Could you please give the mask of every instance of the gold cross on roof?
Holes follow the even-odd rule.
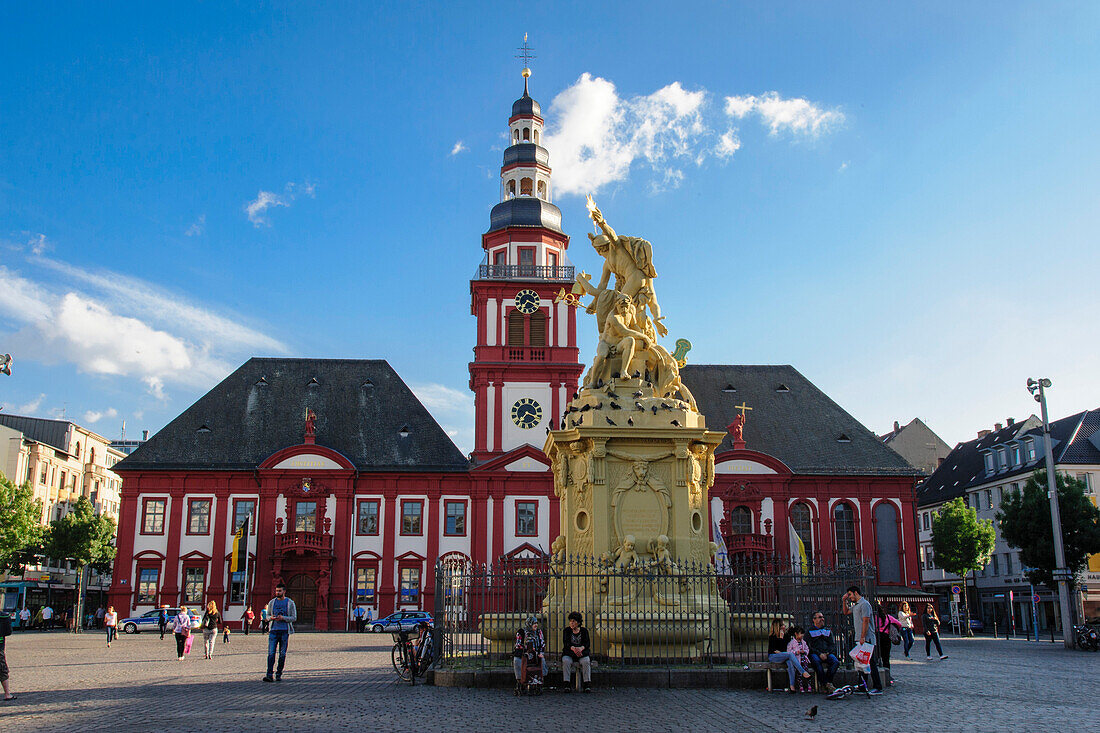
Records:
[[[741,405],[735,406],[735,410],[739,410],[742,416],[745,417],[745,412],[753,410],[753,408],[748,406],[744,401]]]

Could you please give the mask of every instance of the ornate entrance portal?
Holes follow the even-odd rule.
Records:
[[[311,576],[304,574],[299,574],[292,577],[287,584],[287,596],[295,602],[297,614],[296,625],[313,626],[315,622],[317,595],[316,584]]]

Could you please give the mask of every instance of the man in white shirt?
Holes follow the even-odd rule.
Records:
[[[43,628],[49,631],[53,626],[54,610],[48,605],[42,608]]]
[[[19,613],[20,623],[20,628],[25,631],[29,628],[30,618],[31,620],[31,614],[28,608],[24,607]]]

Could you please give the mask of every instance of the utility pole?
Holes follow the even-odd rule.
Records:
[[[1069,587],[1068,583],[1070,573],[1066,566],[1054,463],[1047,408],[1045,389],[1052,386],[1051,380],[1046,378],[1034,379],[1028,378],[1027,385],[1035,400],[1040,403],[1043,429],[1048,492],[1050,502],[1056,566],[1053,576],[1057,583],[1064,644],[1067,649],[1074,649],[1073,623],[1071,613]]]

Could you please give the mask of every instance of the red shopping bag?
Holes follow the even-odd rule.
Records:
[[[184,654],[186,655],[190,653],[193,643],[194,639],[194,635],[188,635],[184,643]]]

